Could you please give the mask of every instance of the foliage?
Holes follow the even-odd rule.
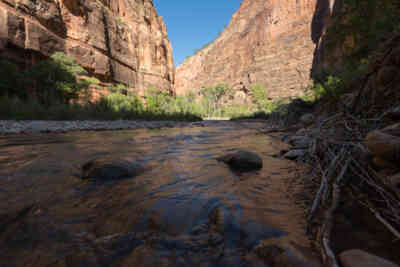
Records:
[[[5,59],[0,59],[0,95],[9,95],[16,96],[24,98],[26,97],[26,92],[25,88],[26,84],[26,80],[24,74],[20,71],[16,65]]]
[[[217,115],[222,103],[221,102],[222,98],[225,97],[232,98],[233,96],[233,89],[225,85],[221,84],[217,85],[218,86],[204,88],[200,90],[200,93],[203,97],[203,102],[207,107],[207,115],[208,117],[215,116]]]
[[[266,90],[264,86],[259,84],[254,84],[256,85],[251,86],[250,90],[252,94],[252,98],[253,102],[257,105],[258,109],[263,110],[267,108],[269,104],[269,102],[267,98],[267,94]]]
[[[149,88],[147,94],[145,95],[146,103],[146,109],[150,111],[158,114],[163,113],[170,113],[174,111],[173,108],[173,97],[171,96],[167,93],[163,91],[157,89],[151,88]]]
[[[338,97],[342,94],[344,89],[344,85],[343,80],[337,77],[333,76],[328,76],[327,80],[325,82],[321,83],[316,83],[312,89],[314,96],[316,100],[322,98],[334,100],[334,99],[338,99]]]
[[[93,77],[88,77],[84,79],[90,84],[100,84],[100,82],[97,78]]]
[[[28,92],[35,93],[40,103],[48,106],[56,103],[68,103],[71,99],[75,99],[87,89],[91,83],[100,83],[96,78],[89,78],[78,81],[77,75],[86,74],[88,73],[72,59],[61,52],[56,52],[49,58],[39,63],[24,71],[5,59],[0,59],[0,91],[2,95],[16,96],[20,98],[26,98]]]
[[[144,106],[140,100],[140,98],[135,95],[131,95],[127,96],[123,94],[119,93],[113,93],[108,95],[107,95],[101,99],[99,105],[104,107],[104,109],[113,111],[114,112],[134,112],[138,113],[144,110]]]
[[[0,119],[33,120],[41,119],[42,120],[112,120],[123,119],[130,120],[134,119],[157,120],[168,120],[191,121],[196,121],[201,120],[201,117],[188,113],[155,114],[146,110],[141,110],[140,105],[134,100],[127,104],[125,100],[118,99],[118,97],[112,97],[107,100],[102,100],[96,103],[89,103],[85,105],[75,103],[71,104],[61,103],[57,105],[45,106],[34,98],[21,99],[17,97],[2,96],[0,99]],[[121,98],[128,97],[122,94]]]
[[[127,89],[125,85],[121,84],[113,84],[109,86],[108,89],[111,93],[123,93],[127,91]]]
[[[83,74],[87,74],[87,72],[72,59],[61,52],[57,52],[51,56],[48,60],[42,61],[26,72],[26,76],[32,81],[39,100],[44,105],[50,106],[56,101],[59,103],[67,103],[72,99],[76,99],[83,90],[87,89],[90,84],[89,80],[78,81],[76,75]]]

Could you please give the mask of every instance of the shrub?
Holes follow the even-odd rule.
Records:
[[[254,101],[252,102],[256,104],[259,110],[264,110],[268,107],[269,103],[268,99],[267,98],[267,94],[266,90],[264,86],[259,84],[258,84],[251,86],[250,90],[252,94],[252,100]]]
[[[109,86],[108,89],[111,93],[123,93],[127,92],[127,89],[125,85],[121,84],[113,84]]]
[[[166,92],[153,88],[148,88],[147,93],[145,96],[146,102],[146,107],[147,111],[152,112],[158,114],[167,113],[171,113],[175,111],[173,108],[173,104],[174,100],[172,96],[171,96]]]
[[[138,113],[142,112],[144,108],[142,103],[139,98],[135,95],[133,95],[127,96],[120,93],[113,93],[106,96],[101,99],[99,105],[105,109],[110,111],[117,112],[129,112]]]
[[[312,89],[315,99],[319,99],[323,98],[329,100],[336,100],[343,94],[345,87],[343,80],[341,78],[333,76],[328,76],[327,80],[324,82],[315,84],[315,85]]]

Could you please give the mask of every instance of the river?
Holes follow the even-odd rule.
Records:
[[[302,190],[296,171],[298,167],[292,162],[274,157],[284,145],[278,139],[261,134],[255,129],[262,126],[256,123],[231,123],[206,127],[178,128],[150,130],[146,129],[115,131],[8,135],[0,137],[0,267],[23,266],[243,266],[269,266],[253,252],[263,240],[284,238],[306,247],[310,245],[304,231],[305,227],[304,210],[294,196]],[[81,165],[90,160],[102,156],[122,158],[141,163],[149,167],[149,171],[135,178],[106,182],[83,180],[79,177]],[[258,171],[238,173],[214,158],[239,149],[244,149],[258,153],[263,158],[264,168]]]

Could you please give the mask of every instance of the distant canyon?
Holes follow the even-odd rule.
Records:
[[[54,0],[50,1],[38,0],[0,0],[0,56],[5,57],[23,66],[32,65],[58,51],[62,51],[73,58],[92,75],[104,82],[125,84],[133,91],[142,93],[148,88],[156,88],[177,95],[183,95],[190,91],[198,92],[202,88],[221,84],[225,84],[235,89],[238,97],[247,97],[249,87],[255,84],[263,85],[268,91],[268,99],[301,96],[312,81],[312,75],[324,62],[320,60],[322,51],[320,44],[332,14],[339,1],[329,0],[244,0],[227,27],[214,42],[189,58],[175,69],[172,54],[172,48],[164,21],[157,13],[152,0]]]

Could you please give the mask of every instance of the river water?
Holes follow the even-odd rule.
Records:
[[[256,123],[231,123],[204,127],[98,132],[78,132],[63,134],[8,135],[0,137],[0,267],[23,266],[223,266],[268,266],[252,252],[263,239],[286,238],[304,246],[310,245],[304,233],[304,211],[298,204],[294,196],[301,188],[296,182],[296,164],[273,156],[284,146],[277,139],[260,134],[256,129],[262,126]],[[102,156],[128,159],[146,165],[150,170],[135,178],[105,182],[82,180],[79,176],[81,165],[90,160]],[[245,173],[236,173],[214,158],[242,148],[257,153],[263,158],[264,166],[262,170]]]

